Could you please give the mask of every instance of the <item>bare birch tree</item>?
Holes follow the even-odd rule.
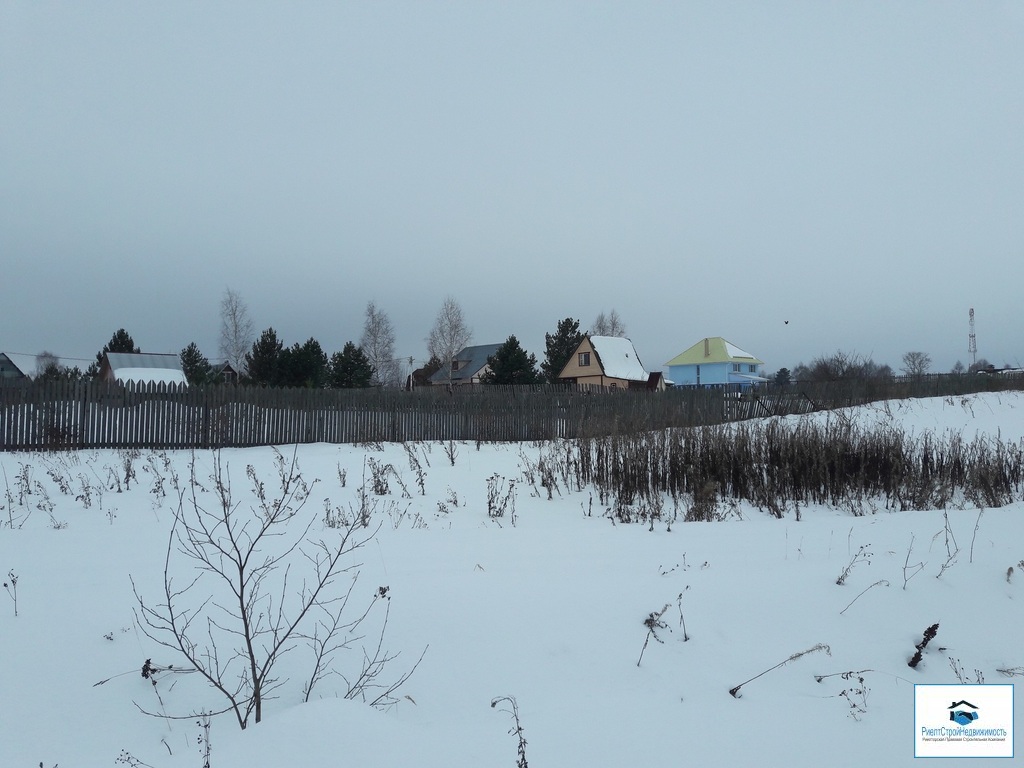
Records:
[[[626,337],[626,328],[614,307],[607,316],[602,310],[595,320],[590,331],[591,335],[599,336]]]
[[[226,288],[221,301],[220,310],[221,325],[219,349],[220,353],[240,375],[245,372],[245,357],[255,340],[254,325],[249,315],[248,307],[239,293],[230,288]]]
[[[393,387],[400,385],[400,371],[399,362],[395,357],[395,334],[393,326],[387,314],[378,308],[374,301],[369,301],[366,310],[363,333],[359,345],[373,367],[374,371],[371,381],[373,386]]]
[[[455,355],[465,347],[472,337],[472,333],[465,320],[461,307],[453,297],[449,296],[444,301],[439,311],[427,341],[428,352],[430,356],[439,360],[447,373],[448,385],[452,383],[452,362]]]

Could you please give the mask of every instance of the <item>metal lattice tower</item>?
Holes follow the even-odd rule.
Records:
[[[971,356],[971,364],[976,365],[977,351],[975,329],[975,313],[973,308],[970,308],[969,313],[969,346],[968,351]]]

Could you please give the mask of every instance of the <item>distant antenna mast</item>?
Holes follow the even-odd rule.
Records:
[[[975,329],[975,313],[973,308],[970,308],[969,315],[969,347],[968,351],[971,355],[971,362],[972,366],[976,364],[977,351]]]

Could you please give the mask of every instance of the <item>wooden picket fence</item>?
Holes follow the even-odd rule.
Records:
[[[708,425],[761,416],[796,414],[898,397],[951,396],[980,391],[1024,389],[1024,378],[992,376],[934,376],[922,378],[773,386],[744,392],[731,388],[677,388],[662,392],[582,389],[571,387],[516,387],[488,386],[420,389],[415,391],[278,389],[229,385],[192,387],[183,385],[53,381],[0,383],[0,450],[23,451],[83,448],[207,448],[308,443],[364,443],[422,441],[527,441],[582,437],[654,429]]]

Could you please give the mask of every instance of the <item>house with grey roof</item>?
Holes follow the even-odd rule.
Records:
[[[74,367],[66,364],[59,358],[47,352],[36,354],[14,353],[0,353],[0,378],[8,381],[15,380],[23,381],[36,378],[43,374],[45,366],[55,364],[62,370]]]
[[[502,344],[490,344],[465,347],[457,354],[449,364],[443,366],[428,379],[432,385],[447,385],[449,381],[453,385],[466,385],[479,384],[481,376],[488,370],[487,359],[495,354]]]
[[[30,378],[30,373],[34,368],[26,370],[25,361],[18,359],[25,356],[0,352],[0,378],[7,381],[24,380]]]

